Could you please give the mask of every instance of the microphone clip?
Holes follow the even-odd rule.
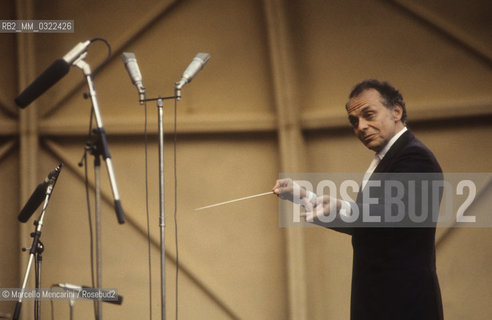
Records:
[[[61,161],[58,166],[52,171],[50,173],[48,177],[48,185],[53,186],[54,186],[57,180],[63,166],[63,164]]]
[[[182,86],[181,84],[181,80],[180,82],[176,82],[175,85],[175,94],[174,94],[177,101],[180,101],[181,99],[181,89],[184,84]]]
[[[140,105],[144,105],[144,104],[146,100],[146,95],[145,88],[143,86],[139,86],[138,88],[139,96],[139,101]]]

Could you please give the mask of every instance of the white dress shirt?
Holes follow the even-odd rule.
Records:
[[[380,152],[376,153],[373,159],[363,177],[361,190],[364,189],[367,182],[379,163],[384,157],[388,151],[401,135],[407,131],[407,127],[405,127],[402,129],[392,137]],[[340,199],[341,203],[340,215],[351,215],[352,208],[349,201],[343,200]]]

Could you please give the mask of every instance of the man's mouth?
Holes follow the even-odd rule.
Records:
[[[372,140],[373,139],[375,135],[373,134],[368,134],[370,135],[366,135],[362,137],[362,141],[364,142],[368,142]]]

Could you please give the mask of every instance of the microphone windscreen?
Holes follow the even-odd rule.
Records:
[[[47,185],[46,183],[42,183],[37,186],[37,187],[25,205],[21,211],[18,216],[19,221],[24,223],[28,221],[31,216],[32,216],[39,206],[44,200],[46,195],[46,189]]]
[[[24,108],[46,91],[57,82],[62,78],[69,72],[70,66],[64,59],[58,59],[50,65],[40,76],[23,91],[20,95],[15,98],[15,102],[19,107]]]
[[[135,54],[133,53],[128,52],[124,52],[121,56],[122,59],[125,64],[131,59],[136,59],[135,56]]]
[[[125,223],[125,217],[121,202],[120,200],[115,200],[114,203],[114,205],[117,217],[118,223],[121,224]]]
[[[198,53],[195,57],[201,60],[202,60],[204,65],[209,61],[210,57],[211,56],[207,53]]]

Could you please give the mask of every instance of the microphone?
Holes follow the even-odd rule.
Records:
[[[142,76],[140,72],[138,64],[134,53],[124,52],[121,57],[125,65],[127,71],[130,77],[132,82],[137,88],[139,94],[139,98],[140,104],[143,104],[145,97],[145,89],[142,83]]]
[[[196,75],[204,66],[208,61],[210,59],[210,55],[207,53],[198,53],[184,72],[180,81],[175,83],[175,87],[176,95],[179,101],[181,94],[181,90],[183,86],[190,82]]]
[[[104,302],[106,302],[121,305],[123,300],[123,296],[117,294],[116,290],[106,290],[85,286],[81,286],[68,283],[59,283],[53,285],[67,290],[79,292],[85,291],[87,293],[82,295],[82,298],[94,300],[98,300],[100,299]]]
[[[17,105],[22,108],[26,107],[56,83],[67,74],[70,68],[71,64],[83,54],[91,43],[91,39],[86,41],[79,43],[66,54],[63,58],[55,60],[43,73],[39,76],[20,94],[14,100]]]
[[[54,186],[57,180],[59,174],[64,163],[60,163],[55,169],[50,172],[43,182],[38,185],[29,199],[23,208],[20,212],[18,216],[18,220],[23,223],[27,222],[37,209],[41,203],[45,200],[47,190],[49,186]]]

